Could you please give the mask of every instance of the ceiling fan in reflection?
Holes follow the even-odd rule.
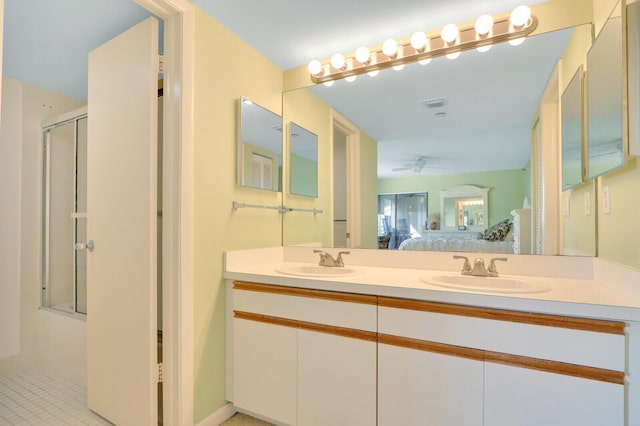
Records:
[[[397,168],[390,169],[394,172],[405,171],[412,170],[413,172],[418,174],[422,172],[424,168],[443,168],[441,167],[432,165],[430,162],[428,164],[427,160],[430,157],[422,156],[418,156],[414,161],[406,163],[402,166]]]

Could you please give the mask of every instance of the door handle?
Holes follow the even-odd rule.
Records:
[[[91,252],[95,249],[95,244],[93,240],[90,240],[85,243],[86,242],[76,242],[74,246],[76,251],[82,251],[87,250]]]

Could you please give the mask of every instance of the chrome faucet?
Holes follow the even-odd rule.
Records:
[[[474,259],[474,264],[472,268],[468,258],[466,256],[462,256],[454,255],[454,259],[464,259],[465,261],[461,273],[463,275],[467,275],[487,277],[498,277],[498,272],[495,263],[497,261],[507,261],[507,258],[503,257],[499,258],[491,258],[488,269],[485,266],[484,259],[480,258]]]
[[[342,257],[343,254],[350,254],[350,251],[342,251],[338,253],[337,259],[333,259],[332,255],[322,250],[314,250],[313,253],[319,253],[320,257],[319,266],[334,267],[344,267],[344,263]]]
[[[456,259],[464,259],[464,264],[462,269],[461,272],[462,275],[469,275],[471,271],[471,266],[469,260],[466,256],[454,255],[453,258]]]
[[[498,276],[498,272],[495,263],[495,261],[505,261],[509,260],[505,257],[501,257],[499,258],[492,258],[490,261],[489,267],[487,271],[489,275],[487,276],[493,276],[497,277]]]

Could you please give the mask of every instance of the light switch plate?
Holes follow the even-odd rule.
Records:
[[[604,186],[603,189],[603,210],[604,214],[610,214],[611,212],[611,208],[610,191],[609,186]]]

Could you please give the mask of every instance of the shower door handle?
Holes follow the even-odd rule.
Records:
[[[75,250],[78,251],[82,251],[87,250],[91,252],[95,249],[95,244],[93,240],[90,240],[85,243],[83,242],[79,242],[75,243]]]

